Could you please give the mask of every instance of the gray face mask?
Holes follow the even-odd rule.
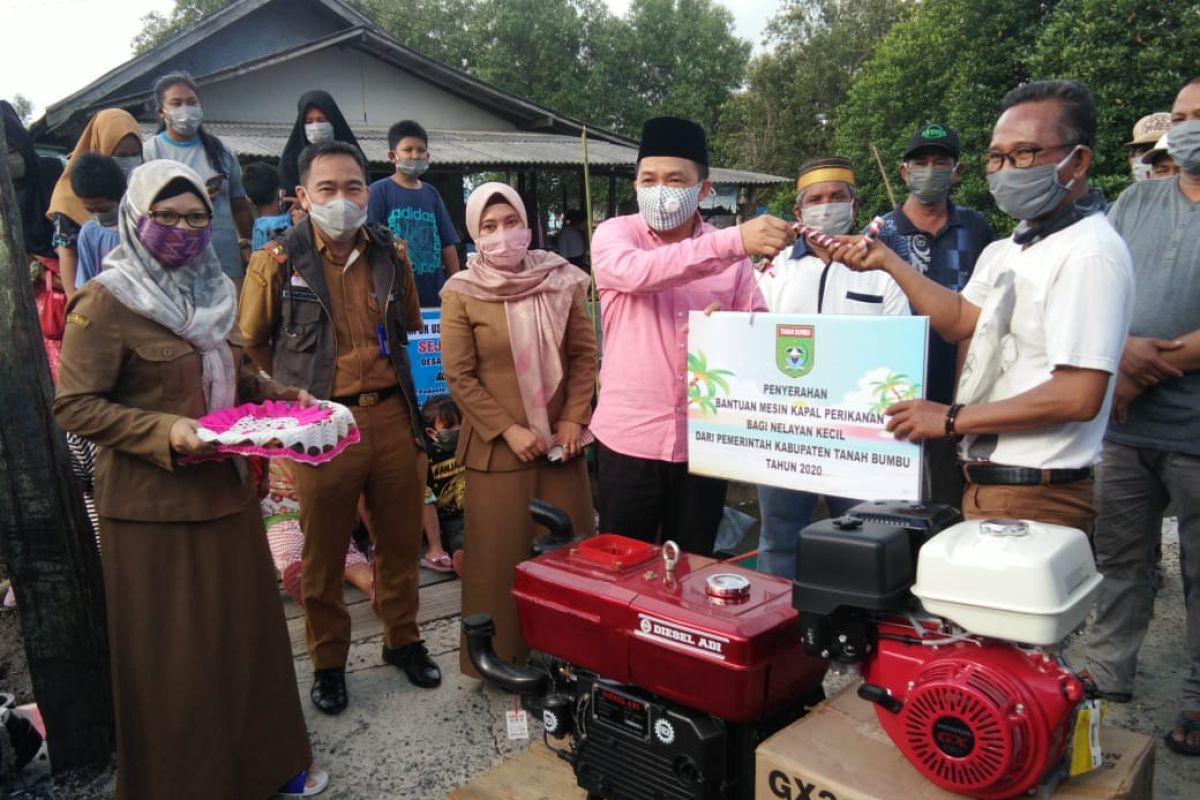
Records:
[[[96,223],[102,226],[112,228],[118,224],[119,216],[119,204],[114,204],[108,211],[93,213],[91,216]]]
[[[1066,184],[1059,182],[1058,171],[1073,158],[1080,145],[1076,145],[1062,160],[1055,164],[1046,164],[1023,169],[1007,168],[987,176],[990,191],[999,209],[1009,216],[1022,221],[1037,219],[1055,210],[1074,185],[1074,178]]]
[[[141,165],[143,161],[141,156],[125,156],[121,157],[113,156],[113,159],[117,164],[127,179],[133,169]]]
[[[1200,176],[1200,120],[1189,120],[1177,124],[1167,131],[1167,150],[1169,155],[1179,166],[1181,170],[1191,176]]]
[[[907,170],[907,185],[911,194],[922,204],[931,205],[943,202],[949,194],[953,179],[954,167],[940,166],[909,166]]]
[[[429,158],[424,159],[397,159],[395,162],[395,170],[408,177],[417,178],[424,174],[429,168]]]
[[[805,207],[801,209],[801,221],[804,225],[821,230],[825,234],[832,236],[840,235],[848,233],[854,221],[854,210],[853,203],[828,203]]]

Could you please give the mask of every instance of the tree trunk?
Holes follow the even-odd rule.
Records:
[[[35,696],[46,727],[53,772],[88,766],[105,766],[110,762],[114,745],[112,704],[102,578],[98,556],[78,482],[70,470],[65,440],[51,415],[52,384],[33,300],[19,212],[6,160],[0,160],[0,550],[14,587]],[[8,150],[0,127],[0,153]]]

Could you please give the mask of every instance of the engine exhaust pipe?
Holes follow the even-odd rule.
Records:
[[[572,544],[576,541],[571,520],[564,510],[535,498],[530,500],[529,509],[534,522],[544,527],[550,532],[546,535],[538,538],[532,543],[531,549],[534,556],[541,556]]]
[[[547,691],[548,679],[545,673],[531,668],[517,666],[503,661],[495,651],[492,642],[495,631],[495,623],[489,614],[479,613],[462,618],[462,627],[467,643],[470,661],[484,679],[508,691],[523,695],[540,695]]]

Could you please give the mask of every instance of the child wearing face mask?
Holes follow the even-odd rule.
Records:
[[[357,139],[336,102],[328,92],[315,90],[304,93],[299,99],[297,117],[279,160],[279,185],[287,196],[294,196],[300,181],[298,167],[299,154],[309,145],[334,140],[350,144],[362,151]]]
[[[108,108],[97,112],[89,121],[81,133],[69,162],[55,184],[47,214],[53,225],[53,245],[59,258],[62,284],[69,297],[77,287],[76,272],[78,264],[77,245],[78,235],[82,227],[91,217],[91,212],[83,203],[72,187],[71,176],[78,162],[85,154],[94,153],[113,157],[126,177],[134,167],[141,163],[141,130],[135,118],[124,109]]]
[[[187,165],[200,175],[213,205],[211,243],[224,272],[232,278],[239,290],[250,253],[254,214],[243,187],[241,165],[232,150],[204,127],[204,113],[195,82],[187,73],[173,72],[159,78],[153,87],[160,124],[159,132],[143,141],[144,160],[170,159]]]
[[[427,544],[427,552],[420,562],[422,566],[440,572],[448,572],[452,569],[461,576],[464,532],[465,468],[456,459],[459,432],[462,422],[462,413],[449,395],[438,395],[428,399],[421,408],[425,428],[429,465],[425,506],[423,514],[423,529]]]
[[[395,166],[395,174],[371,184],[368,206],[368,222],[387,225],[395,238],[405,241],[416,279],[421,307],[440,307],[439,293],[447,277],[460,270],[457,246],[460,240],[443,199],[435,188],[420,178],[429,168],[428,134],[422,126],[410,120],[395,123],[388,132],[389,158]]]
[[[101,272],[103,259],[120,241],[118,229],[119,205],[126,188],[125,172],[114,158],[94,153],[85,153],[79,157],[70,175],[71,187],[91,217],[81,228],[76,240],[77,264],[74,287],[78,289]]]

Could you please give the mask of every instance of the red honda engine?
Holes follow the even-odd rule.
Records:
[[[1080,680],[1048,653],[1021,650],[1008,643],[993,641],[960,641],[937,648],[899,641],[914,636],[912,625],[886,624],[879,627],[880,640],[873,656],[865,662],[863,676],[866,685],[883,689],[889,699],[879,702],[878,713],[881,724],[906,757],[934,782],[943,788],[986,800],[1014,797],[1037,785],[1063,757],[1076,706],[1085,694]]]
[[[1081,624],[1100,581],[1084,534],[1074,529],[1008,520],[962,522],[939,532],[925,509],[866,503],[850,512],[858,516],[815,524],[800,532],[794,595],[809,652],[860,665],[864,681],[858,695],[874,703],[882,726],[906,757],[927,779],[945,789],[985,800],[1017,797],[1040,785],[1051,786],[1064,776],[1071,729],[1086,691],[1061,657],[1062,641]]]
[[[463,620],[471,659],[485,679],[521,694],[526,707],[540,714],[548,735],[569,740],[569,748],[558,752],[574,766],[578,783],[596,800],[753,800],[753,761],[756,744],[823,698],[821,687],[828,660],[806,654],[789,581],[680,551],[671,543],[660,547],[608,533],[554,549],[542,543],[543,554],[516,567],[513,593],[518,603],[523,639],[541,655],[527,668],[500,663],[490,647],[491,620],[480,614]],[[566,519],[535,503],[535,518],[569,542]]]

